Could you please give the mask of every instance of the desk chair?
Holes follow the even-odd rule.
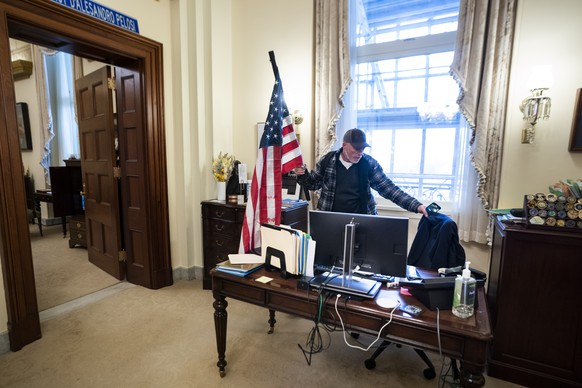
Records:
[[[465,262],[465,252],[459,241],[457,225],[451,218],[444,214],[438,213],[432,213],[427,217],[422,217],[419,223],[417,233],[413,241],[408,257],[408,265],[416,266],[422,268],[437,269],[443,267],[453,267],[462,266]],[[437,375],[434,366],[424,351],[418,349],[414,349],[428,367],[423,372],[425,378],[431,380]],[[376,365],[375,359],[392,343],[385,339],[374,353],[371,358],[365,360],[365,365],[367,369],[374,369]],[[459,379],[459,372],[456,364],[456,360],[451,359],[452,368],[455,380]],[[400,348],[400,344],[395,345]]]
[[[427,380],[435,379],[436,375],[436,371],[433,364],[424,351],[414,348],[414,350],[425,363],[428,367],[422,371],[424,376]],[[391,344],[392,341],[384,340],[369,359],[365,360],[365,364],[366,368],[370,370],[376,368],[376,363],[375,359]],[[399,349],[403,346],[399,344],[395,344]],[[455,378],[458,378],[458,372],[455,372]],[[455,364],[454,370],[457,369]]]

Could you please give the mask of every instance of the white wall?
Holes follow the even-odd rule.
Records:
[[[234,154],[242,161],[248,164],[249,175],[252,171],[257,157],[258,146],[256,123],[265,121],[268,111],[269,103],[274,83],[274,77],[268,53],[274,51],[288,107],[291,111],[300,110],[306,118],[298,129],[302,151],[307,163],[312,166],[313,133],[312,129],[313,79],[313,20],[314,4],[313,0],[247,0],[241,1],[232,1],[233,13],[232,30],[233,38],[232,42],[233,84]]]
[[[582,87],[582,52],[577,40],[582,33],[582,24],[578,20],[582,10],[582,2],[575,0],[561,0],[550,2],[542,0],[518,1],[517,26],[513,52],[504,145],[499,208],[523,207],[523,195],[541,192],[548,192],[548,186],[559,180],[570,178],[582,178],[582,153],[568,153],[568,144],[571,130],[576,90]],[[521,144],[521,130],[524,125],[519,107],[521,100],[529,94],[528,80],[534,67],[540,65],[551,65],[553,70],[554,86],[547,92],[552,99],[551,117],[546,121],[540,121],[536,126],[536,137],[534,144]]]

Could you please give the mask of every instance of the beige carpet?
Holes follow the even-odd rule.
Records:
[[[43,236],[41,236],[37,225],[31,224],[29,228],[31,237],[31,243],[39,312],[54,307],[120,282],[118,280],[98,268],[88,261],[87,249],[81,247],[69,248],[69,235],[64,239],[61,225],[43,227]]]
[[[81,299],[88,302],[69,311],[48,310],[51,316],[42,320],[43,338],[14,353],[0,355],[0,387],[222,387],[226,388],[269,387],[440,387],[438,380],[426,381],[421,374],[425,366],[412,349],[391,347],[378,358],[376,370],[366,370],[364,360],[371,354],[349,348],[344,344],[340,333],[333,333],[329,348],[313,357],[310,367],[296,344],[303,344],[312,325],[310,321],[278,313],[275,334],[268,334],[268,310],[229,299],[228,313],[229,321],[226,355],[227,365],[225,378],[220,378],[216,364],[217,358],[213,318],[212,293],[202,289],[200,281],[179,281],[172,286],[155,291],[124,283]],[[487,377],[486,387],[515,387],[515,385]],[[430,354],[439,372],[441,364],[438,355]],[[91,300],[95,295],[99,295],[112,289],[111,295]]]

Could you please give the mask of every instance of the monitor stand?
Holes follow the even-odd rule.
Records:
[[[345,225],[343,257],[343,273],[339,276],[329,276],[321,275],[326,279],[322,281],[322,286],[327,289],[350,295],[367,298],[374,298],[381,287],[382,283],[373,280],[362,278],[357,276],[353,276],[353,260],[357,223],[352,221]]]

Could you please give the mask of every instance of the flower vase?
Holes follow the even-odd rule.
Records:
[[[219,181],[218,183],[217,181],[217,199],[221,201],[225,201],[226,199],[226,182],[222,181],[223,182]]]

